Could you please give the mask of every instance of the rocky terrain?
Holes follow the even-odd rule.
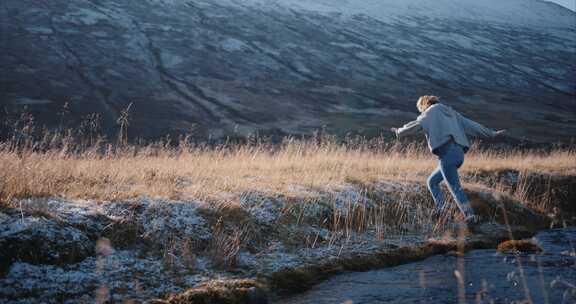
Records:
[[[537,229],[567,224],[569,212],[547,215],[534,210],[510,194],[518,184],[518,171],[491,174],[492,179],[483,178],[485,185],[496,179],[504,184],[499,191],[480,185],[468,189],[474,208],[483,218],[483,224],[464,236],[452,218],[453,209],[440,217],[434,215],[425,188],[419,183],[384,181],[362,187],[355,184],[345,184],[326,192],[296,186],[293,191],[300,199],[254,192],[239,194],[240,204],[224,206],[208,202],[144,198],[116,201],[68,200],[53,198],[21,199],[10,208],[2,207],[0,215],[0,303],[35,303],[41,298],[45,303],[140,302],[149,301],[156,303],[211,303],[216,299],[224,303],[263,303],[281,294],[302,291],[326,277],[347,270],[364,270],[376,267],[390,266],[422,259],[435,254],[454,252],[459,249],[495,248],[501,240],[531,237]],[[573,176],[547,177],[559,186],[549,202],[558,205],[574,197]],[[533,193],[527,199],[539,200],[541,193]]]
[[[491,126],[510,129],[511,137],[538,141],[567,140],[576,134],[575,68],[576,56],[576,13],[551,3],[535,0],[478,1],[366,0],[153,0],[131,1],[93,0],[56,0],[52,1],[4,0],[0,5],[0,118],[9,125],[25,107],[35,115],[37,123],[51,126],[76,127],[89,113],[100,113],[102,129],[110,136],[118,132],[117,122],[122,110],[132,103],[129,130],[131,136],[151,138],[171,134],[195,132],[201,136],[245,135],[258,131],[279,134],[305,134],[324,126],[333,133],[358,132],[371,136],[416,116],[415,99],[421,94],[434,93],[469,116]]]

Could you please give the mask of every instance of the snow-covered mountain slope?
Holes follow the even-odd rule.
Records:
[[[507,24],[514,26],[553,28],[573,27],[576,21],[571,13],[563,9],[540,0],[437,0],[433,1],[427,0],[226,0],[228,4],[251,5],[270,8],[279,7],[291,9],[327,13],[340,13],[350,16],[362,14],[384,21],[396,20],[401,22],[403,17],[423,17],[433,19],[442,19],[461,20]]]
[[[576,13],[545,1],[531,0],[232,0],[153,0],[131,1],[95,0],[3,0],[0,4],[0,105],[12,113],[26,105],[37,115],[40,123],[59,125],[62,103],[71,102],[71,118],[78,120],[84,115],[94,112],[102,113],[107,133],[117,132],[115,122],[121,110],[129,103],[134,103],[130,131],[133,135],[152,137],[188,131],[193,123],[200,134],[216,136],[265,130],[284,133],[307,133],[323,126],[335,132],[357,131],[372,134],[415,117],[415,99],[422,94],[436,94],[467,115],[492,126],[510,128],[512,136],[540,140],[566,140],[576,135]]]
[[[543,0],[550,3],[553,3],[568,9],[572,11],[576,12],[576,2],[575,2],[572,0]]]

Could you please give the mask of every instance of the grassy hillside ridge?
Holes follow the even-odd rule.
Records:
[[[298,140],[289,138],[279,145],[264,143],[212,147],[190,146],[184,142],[175,147],[164,144],[155,144],[146,146],[128,145],[117,147],[109,145],[96,145],[79,151],[71,144],[64,143],[58,147],[35,151],[35,144],[17,148],[13,143],[0,143],[0,200],[6,202],[13,198],[48,196],[109,200],[133,198],[143,196],[173,199],[217,200],[224,193],[238,193],[254,191],[282,194],[286,194],[289,189],[300,186],[312,189],[324,189],[350,182],[369,184],[377,180],[423,181],[437,164],[436,158],[422,147],[414,144],[403,146],[397,142],[360,142],[353,144],[341,144],[329,139],[319,140]],[[490,171],[509,171],[519,173],[521,177],[534,173],[558,175],[576,175],[576,153],[573,149],[561,148],[548,151],[530,151],[514,150],[500,151],[472,148],[466,157],[465,163],[461,170],[463,175],[472,178]]]

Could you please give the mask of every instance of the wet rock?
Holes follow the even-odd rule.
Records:
[[[181,294],[169,298],[163,303],[178,304],[207,304],[211,303],[232,304],[263,304],[268,303],[267,292],[264,285],[254,280],[248,279],[240,280],[216,280],[203,283]]]
[[[15,216],[8,218],[4,217],[0,226],[0,272],[5,272],[12,263],[16,261],[21,261],[33,264],[63,264],[79,262],[94,252],[94,242],[87,237],[83,232],[71,226],[41,217],[33,217],[27,216],[22,218]]]
[[[503,242],[498,245],[497,250],[503,253],[513,253],[517,252],[528,253],[540,253],[543,249],[539,245],[529,240],[509,240]]]

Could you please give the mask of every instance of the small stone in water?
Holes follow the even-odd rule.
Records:
[[[505,241],[499,244],[497,249],[499,252],[506,253],[526,252],[528,253],[541,252],[542,248],[536,244],[528,240],[508,240],[510,241]]]

